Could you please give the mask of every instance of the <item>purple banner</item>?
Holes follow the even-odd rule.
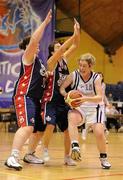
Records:
[[[50,8],[51,10],[52,8],[52,21],[48,26],[48,27],[44,33],[44,35],[40,44],[40,49],[41,51],[39,52],[39,56],[42,60],[45,66],[46,64],[46,63],[48,56],[48,47],[54,39],[55,37],[54,31],[55,25],[55,19],[54,4],[54,0],[30,0],[30,5],[31,3],[32,8],[39,17],[41,17],[41,21],[43,21],[45,18]]]
[[[54,20],[55,22],[54,13],[54,0],[17,0],[19,1],[14,0],[10,1],[11,0],[1,0],[0,3],[0,107],[8,107],[8,103],[9,104],[13,103],[11,98],[13,93],[14,85],[18,77],[19,73],[20,62],[22,54],[22,52],[18,47],[18,45],[22,39],[28,35],[31,35],[34,31],[45,18],[49,10],[52,9],[53,13],[53,16],[52,21],[48,26],[45,32],[42,40],[40,44],[40,51],[39,56],[42,60],[45,65],[47,60],[48,54],[48,47],[50,43],[54,40]]]
[[[20,64],[22,53],[22,51],[21,51],[17,53],[9,53],[2,51],[0,51],[0,107],[7,107],[7,106],[12,104],[12,97],[15,83],[19,75],[20,69]]]

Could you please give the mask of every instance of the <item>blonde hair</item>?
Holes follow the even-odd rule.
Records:
[[[81,55],[79,59],[78,58],[79,63],[81,61],[87,61],[89,63],[87,64],[91,64],[94,65],[96,61],[96,58],[90,53],[86,53],[82,55]]]

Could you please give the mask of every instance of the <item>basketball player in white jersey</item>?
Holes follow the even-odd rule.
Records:
[[[100,159],[102,167],[102,168],[109,169],[111,166],[107,159],[106,145],[105,140],[103,121],[104,119],[104,109],[102,106],[102,102],[103,98],[101,80],[99,74],[92,71],[92,68],[95,63],[95,59],[94,56],[89,53],[82,55],[79,59],[79,69],[75,71],[74,71],[69,75],[67,77],[61,86],[60,90],[61,94],[65,97],[67,97],[67,93],[65,89],[71,84],[71,88],[75,90],[75,89],[80,91],[83,95],[83,96],[76,101],[76,108],[71,109],[68,114],[69,125],[68,127],[72,146],[72,150],[71,157],[75,160],[81,160],[81,156],[80,152],[79,141],[78,129],[77,127],[85,122],[87,128],[88,127],[90,126],[93,130],[95,137],[96,137],[97,145],[100,155]]]

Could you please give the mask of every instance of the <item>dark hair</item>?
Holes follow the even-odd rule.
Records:
[[[23,41],[19,43],[19,48],[25,50],[30,41],[30,36],[26,37],[22,40]]]
[[[49,54],[48,58],[50,58],[51,57],[53,52],[54,52],[54,43],[50,44],[48,48]]]
[[[48,48],[49,52],[49,54],[48,58],[50,58],[51,57],[53,52],[54,52],[54,48],[55,44],[60,43],[60,44],[62,43],[56,40],[54,42],[50,44]]]

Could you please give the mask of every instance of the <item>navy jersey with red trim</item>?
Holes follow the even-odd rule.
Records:
[[[60,100],[65,99],[63,97],[60,93],[59,88],[60,90],[60,86],[65,79],[66,77],[69,73],[68,67],[66,62],[65,60],[61,60],[58,64],[55,70],[54,79],[54,83],[53,81],[54,86],[53,89],[53,93],[52,100],[57,100],[55,99],[59,100],[58,99]]]
[[[21,62],[20,74],[17,82],[16,83],[14,91],[14,96],[28,96],[32,98],[41,99],[43,94],[43,92],[45,85],[45,75],[44,77],[45,72],[45,68],[44,66],[38,58],[36,56],[35,62],[30,65],[24,65],[22,61]]]
[[[54,101],[56,104],[56,102],[60,103],[64,103],[64,98],[60,93],[59,88],[60,90],[60,86],[63,81],[69,73],[68,67],[66,62],[65,60],[61,60],[57,65],[55,70],[52,76],[49,77],[47,86],[44,92],[43,98],[42,100],[42,104],[47,102],[50,101]],[[69,89],[68,87],[67,92]]]

